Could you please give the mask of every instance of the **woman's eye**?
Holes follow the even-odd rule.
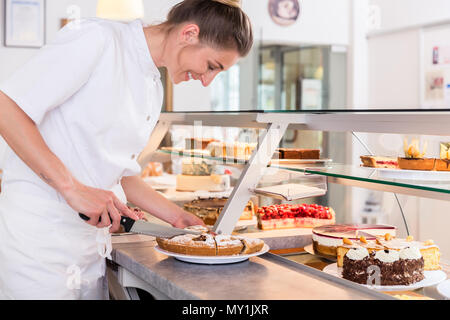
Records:
[[[208,64],[208,68],[211,72],[212,71],[215,69],[213,66],[209,65]]]

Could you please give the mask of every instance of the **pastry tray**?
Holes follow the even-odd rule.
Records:
[[[167,251],[162,249],[158,245],[153,248],[158,252],[166,255],[171,256],[178,260],[185,262],[200,264],[210,264],[208,265],[217,264],[225,264],[241,262],[247,260],[251,257],[259,256],[269,251],[270,247],[266,244],[264,244],[263,248],[258,252],[252,254],[242,255],[216,256],[198,256],[181,254]]]

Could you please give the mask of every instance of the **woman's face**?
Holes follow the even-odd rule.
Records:
[[[180,37],[171,45],[167,46],[165,61],[165,65],[173,82],[177,84],[184,81],[195,80],[200,80],[204,87],[209,85],[219,72],[227,70],[236,63],[240,56],[237,50],[229,49],[216,49],[206,44],[202,44],[198,39],[198,32],[195,32],[197,25],[186,34],[181,31]]]

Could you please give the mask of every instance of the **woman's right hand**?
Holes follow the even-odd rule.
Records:
[[[75,181],[72,187],[62,193],[62,194],[66,201],[72,209],[89,217],[90,218],[87,223],[98,228],[102,228],[107,227],[112,224],[109,232],[115,232],[119,230],[121,216],[126,216],[136,220],[139,220],[138,216],[117,198],[113,192],[87,186],[77,181]]]

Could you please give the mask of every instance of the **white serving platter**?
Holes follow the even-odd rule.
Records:
[[[450,280],[448,280],[441,282],[436,288],[439,293],[440,294],[446,298],[446,299],[450,299]]]
[[[425,287],[427,287],[439,284],[447,278],[446,274],[441,270],[436,270],[434,271],[424,271],[425,279],[410,285],[395,285],[389,286],[363,285],[369,288],[382,291],[404,291],[413,290]],[[322,270],[329,274],[342,278],[342,268],[338,267],[336,262],[327,266]]]
[[[442,171],[435,171],[413,170],[396,169],[384,168],[376,168],[360,166],[367,170],[376,171],[376,172],[380,178],[398,179],[405,180],[431,181],[435,181],[437,182],[442,181],[446,181],[444,182],[450,181],[450,172]]]
[[[167,251],[162,249],[158,246],[154,246],[155,250],[166,255],[171,256],[178,260],[191,263],[202,264],[225,264],[241,262],[246,260],[252,257],[261,255],[269,251],[270,247],[266,244],[264,244],[264,247],[258,252],[252,254],[242,255],[220,256],[197,256],[181,254]]]

